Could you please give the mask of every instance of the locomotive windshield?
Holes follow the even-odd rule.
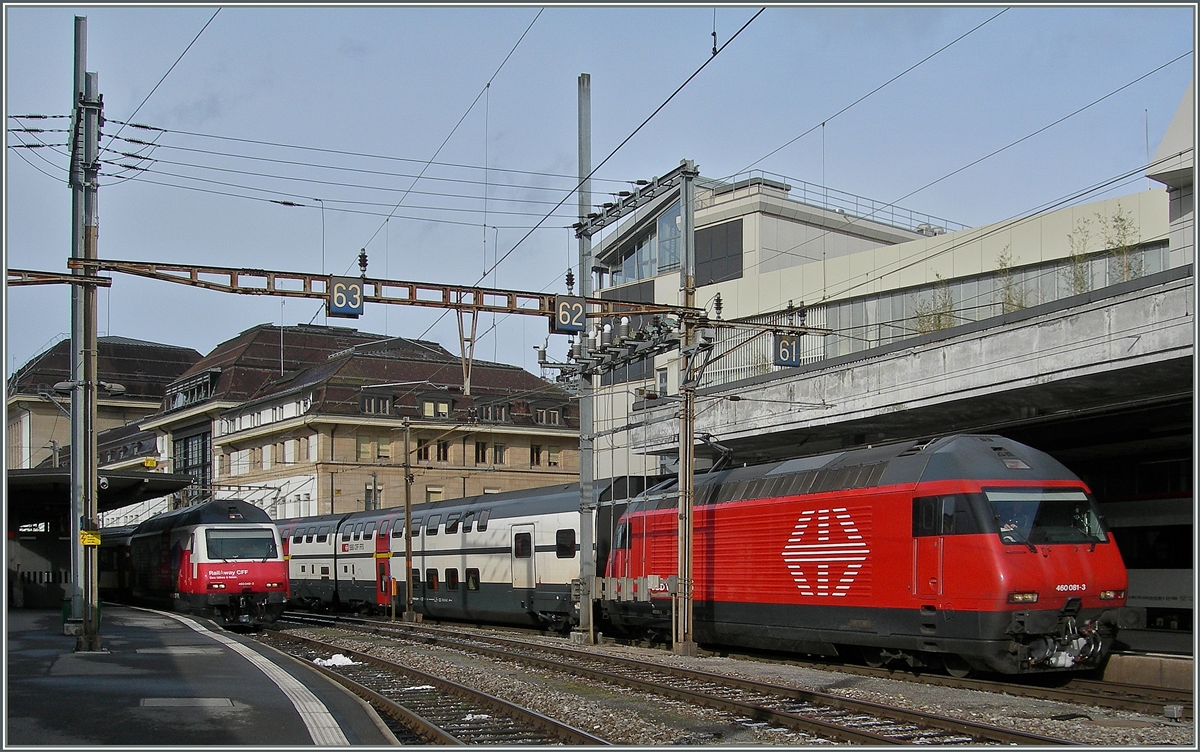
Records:
[[[1052,489],[985,489],[985,494],[990,504],[1003,542],[1010,544],[1103,543],[1107,538],[1093,504],[1082,490]]]
[[[274,534],[270,529],[238,529],[214,528],[206,530],[207,555],[209,559],[231,560],[250,559],[264,561],[277,556],[277,551]]]

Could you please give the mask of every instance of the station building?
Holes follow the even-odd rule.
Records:
[[[734,463],[753,463],[951,432],[998,432],[1051,453],[1088,482],[1117,533],[1131,573],[1131,604],[1149,608],[1151,627],[1161,630],[1146,646],[1191,652],[1193,595],[1194,235],[1194,102],[1191,84],[1148,170],[1124,181],[1156,181],[1150,190],[1087,201],[1087,191],[1028,214],[976,228],[760,171],[721,181],[697,178],[694,185],[695,302],[711,317],[758,327],[712,329],[715,356],[698,388],[696,433],[732,453]],[[596,477],[673,473],[680,443],[678,414],[679,355],[673,352],[595,379]],[[681,305],[679,187],[656,196],[593,239],[593,283],[600,297]],[[775,365],[770,325],[807,325],[832,333],[801,338],[800,367]],[[698,469],[720,456],[712,443],[696,444]]]
[[[32,468],[41,465],[59,466],[66,463],[71,440],[70,395],[56,393],[53,385],[72,379],[70,341],[62,340],[43,351],[15,372],[7,381],[6,468]],[[201,354],[194,349],[107,335],[98,339],[97,373],[100,381],[123,386],[124,393],[115,396],[102,388],[97,391],[97,432],[127,426],[160,409],[167,385],[201,359]],[[100,462],[104,464],[103,450]]]
[[[171,498],[116,511],[104,518],[107,525],[132,524],[170,506],[208,498],[242,498],[255,502],[279,518],[403,505],[405,456],[413,477],[411,492],[414,503],[570,482],[578,476],[578,410],[564,390],[514,366],[478,361],[473,364],[470,394],[464,394],[461,360],[434,342],[388,337],[344,327],[303,325],[283,327],[265,324],[251,328],[221,344],[166,386],[159,409],[138,422],[137,431],[109,432],[100,436],[101,461],[153,463],[161,471],[194,476],[196,484]]]

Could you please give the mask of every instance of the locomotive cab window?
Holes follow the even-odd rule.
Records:
[[[513,542],[513,554],[515,558],[530,558],[533,552],[532,545],[532,538],[531,533],[523,532],[514,535]]]
[[[209,559],[218,560],[264,560],[278,556],[273,529],[221,529],[211,528],[206,531],[206,552]]]
[[[556,557],[560,559],[567,559],[575,557],[576,542],[574,529],[561,529],[556,532]]]
[[[1107,536],[1093,502],[1083,490],[1069,489],[1006,488],[1002,489],[984,489],[1002,542],[1006,544],[1106,543]]]

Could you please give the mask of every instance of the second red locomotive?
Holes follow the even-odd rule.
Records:
[[[107,562],[116,572],[101,571],[101,582],[110,585],[105,596],[173,609],[210,615],[222,624],[255,626],[273,622],[284,610],[288,589],[288,575],[276,527],[264,509],[240,500],[218,500],[158,514],[129,530],[102,531],[102,564]]]

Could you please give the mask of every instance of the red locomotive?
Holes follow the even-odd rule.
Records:
[[[1139,626],[1144,612],[1124,607],[1127,571],[1084,483],[1048,455],[997,435],[960,435],[925,443],[907,442],[696,476],[694,510],[694,635],[696,642],[824,655],[859,654],[876,666],[896,659],[912,666],[942,666],[959,675],[973,669],[1017,673],[1096,667],[1109,651],[1117,628]],[[620,629],[670,631],[671,601],[663,583],[677,572],[677,488],[673,480],[630,504],[620,523],[605,575],[650,589],[631,600],[604,601],[604,616]]]
[[[218,500],[158,514],[129,530],[115,531],[110,537],[102,530],[101,583],[111,580],[115,587],[107,595],[166,608],[210,615],[224,625],[258,625],[273,622],[284,610],[288,589],[288,576],[277,529],[264,509],[240,500]],[[105,573],[105,561],[118,568],[115,573]]]

